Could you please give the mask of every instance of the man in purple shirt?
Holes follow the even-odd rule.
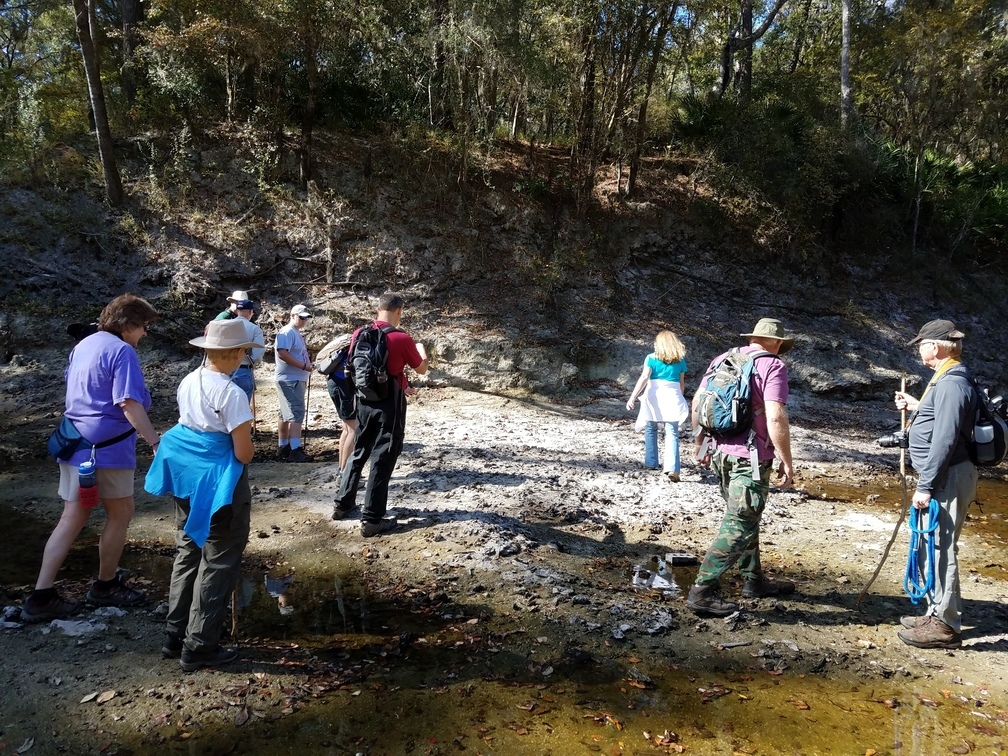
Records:
[[[738,604],[720,598],[719,578],[737,562],[744,578],[743,597],[754,598],[791,593],[796,587],[789,581],[770,581],[764,576],[760,560],[759,541],[760,519],[768,497],[770,480],[775,455],[780,461],[776,483],[783,487],[790,485],[794,474],[786,403],[788,398],[788,370],[780,357],[794,345],[794,338],[786,336],[780,320],[765,318],[759,321],[751,333],[741,335],[749,338],[749,345],[740,349],[741,353],[761,351],[769,353],[754,358],[754,372],[751,380],[753,420],[752,429],[733,437],[715,441],[697,423],[698,390],[693,402],[693,426],[698,429],[695,439],[698,462],[704,466],[710,466],[718,475],[721,493],[726,502],[726,510],[718,533],[704,558],[687,600],[687,606],[697,614],[726,616],[738,610]],[[724,358],[727,352],[712,361],[701,383],[702,388]],[[713,453],[709,452],[709,440],[714,442]]]

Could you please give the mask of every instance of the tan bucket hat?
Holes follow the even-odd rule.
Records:
[[[216,320],[209,322],[204,335],[190,340],[188,344],[205,349],[228,349],[244,347],[255,347],[264,348],[264,344],[249,338],[245,325],[245,319],[236,318],[228,320]]]
[[[235,290],[227,299],[228,302],[234,303],[251,299],[248,291],[240,290]]]
[[[795,342],[795,337],[785,335],[784,326],[780,320],[772,318],[762,318],[758,322],[751,333],[744,333],[739,335],[746,337],[773,338],[782,342],[781,347],[778,354],[784,354],[792,348]]]

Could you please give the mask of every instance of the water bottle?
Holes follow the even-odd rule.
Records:
[[[80,464],[78,468],[79,478],[79,486],[78,490],[80,503],[85,509],[92,509],[99,504],[99,495],[96,477],[96,470],[94,462],[89,460]]]

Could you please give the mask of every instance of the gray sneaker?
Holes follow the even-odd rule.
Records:
[[[34,623],[63,618],[72,615],[80,609],[81,602],[73,600],[66,600],[56,595],[44,604],[32,602],[30,595],[24,602],[21,609],[21,621],[28,623]]]
[[[110,588],[104,589],[93,583],[85,598],[88,604],[99,606],[130,607],[146,603],[147,599],[145,592],[130,588],[122,583],[121,579],[117,575],[115,583]]]
[[[366,522],[362,522],[361,527],[361,533],[362,537],[367,538],[373,537],[390,531],[396,528],[398,523],[395,516],[385,518],[378,522],[374,523]]]

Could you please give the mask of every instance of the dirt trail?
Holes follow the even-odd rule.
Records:
[[[722,503],[709,474],[687,462],[679,485],[641,467],[642,443],[618,397],[596,399],[575,407],[445,388],[425,388],[410,404],[406,443],[389,495],[403,526],[387,537],[363,541],[355,521],[333,522],[328,518],[335,489],[336,416],[320,384],[313,384],[308,447],[318,461],[302,465],[271,462],[273,393],[264,371],[260,376],[258,450],[251,472],[254,494],[253,530],[246,561],[256,597],[240,614],[242,661],[224,671],[187,676],[158,653],[173,534],[167,502],[140,493],[125,564],[149,587],[151,607],[119,617],[79,617],[107,628],[78,638],[46,626],[12,626],[0,632],[0,740],[11,751],[34,737],[34,751],[145,752],[159,743],[197,742],[211,731],[226,730],[238,752],[254,751],[254,729],[304,711],[326,712],[327,701],[354,688],[380,701],[380,684],[425,635],[399,628],[419,618],[438,622],[440,635],[457,634],[456,645],[436,643],[454,666],[474,661],[466,645],[475,632],[498,651],[528,659],[525,676],[566,675],[566,666],[583,658],[602,666],[631,658],[658,669],[674,662],[699,670],[755,670],[883,685],[924,685],[933,699],[952,686],[998,736],[1005,725],[1008,691],[1003,672],[1008,641],[1005,602],[1003,506],[971,517],[960,544],[968,619],[963,650],[954,653],[910,650],[896,639],[898,616],[912,609],[900,590],[906,539],[902,536],[867,601],[855,608],[854,598],[874,568],[896,518],[899,493],[880,453],[855,433],[796,425],[793,442],[800,475],[795,490],[774,492],[763,522],[762,549],[767,571],[798,581],[799,593],[792,600],[747,602],[744,613],[731,621],[699,620],[686,610],[681,596],[632,589],[631,568],[672,550],[702,555],[722,515]],[[0,508],[12,531],[4,563],[6,604],[14,605],[33,577],[44,540],[59,511],[52,466],[38,461],[1,473]],[[296,575],[290,596],[298,611],[288,617],[270,609],[261,584],[262,575]],[[62,590],[82,594],[94,562],[93,541],[70,555]],[[373,624],[343,612],[350,596],[371,596]],[[686,587],[696,567],[674,569],[674,580]],[[100,705],[86,695],[115,690],[115,698]],[[727,592],[738,594],[737,573]]]

